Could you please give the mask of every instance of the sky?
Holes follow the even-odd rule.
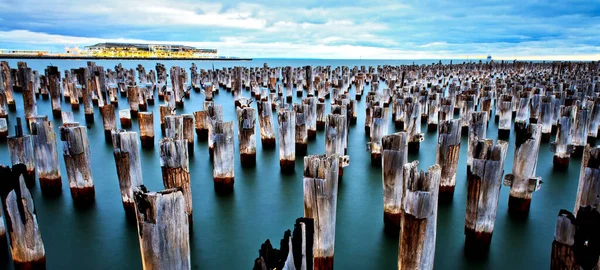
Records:
[[[63,52],[66,46],[84,46],[102,42],[164,43],[185,45],[219,50],[219,55],[260,58],[392,59],[471,59],[484,58],[491,54],[494,59],[514,60],[600,60],[600,0],[528,1],[463,0],[443,1],[340,1],[314,0],[291,1],[286,0],[241,2],[236,1],[206,2],[183,0],[0,0],[0,49],[30,49]]]

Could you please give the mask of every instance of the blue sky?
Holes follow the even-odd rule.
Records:
[[[353,1],[266,1],[240,2],[236,1],[206,2],[179,0],[158,1],[154,0],[77,0],[0,0],[0,49],[40,49],[62,52],[65,46],[83,46],[105,41],[124,42],[174,43],[206,48],[217,48],[220,54],[247,57],[402,59],[483,58],[490,54],[496,59],[600,60],[600,0],[585,1],[576,0],[562,1],[492,1],[488,0],[470,1]]]

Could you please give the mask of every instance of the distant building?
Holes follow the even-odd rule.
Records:
[[[194,47],[181,45],[161,44],[145,44],[123,43],[99,43],[91,46],[86,46],[82,53],[88,55],[102,57],[128,57],[139,58],[152,57],[159,58],[164,57],[175,58],[179,57],[183,58],[202,57],[218,57],[217,50],[215,49],[199,49]]]

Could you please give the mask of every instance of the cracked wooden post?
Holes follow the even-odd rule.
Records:
[[[578,208],[577,217],[567,210],[561,209],[558,215],[554,236],[554,240],[552,244],[550,270],[577,269],[598,269],[598,257],[599,249],[598,245],[591,243],[593,239],[597,239],[597,228],[600,227],[600,214],[597,209],[590,206]]]
[[[427,131],[430,132],[436,131],[438,126],[439,121],[440,101],[439,94],[437,93],[433,93],[428,96],[427,104],[428,106],[428,114],[427,121],[428,127]]]
[[[408,136],[406,132],[398,132],[393,134],[384,136],[382,140],[383,151],[382,156],[383,199],[384,205],[383,221],[385,230],[394,234],[398,233],[400,229],[400,225],[402,206],[402,200],[404,192],[404,185],[402,168],[408,161]]]
[[[541,139],[541,124],[530,124],[519,137],[521,138],[515,141],[515,150],[512,173],[505,175],[504,185],[510,187],[510,194],[508,204],[508,211],[512,216],[523,218],[527,216],[530,210],[530,206],[533,193],[539,189],[542,183],[541,177],[535,176]]]
[[[600,146],[591,146],[587,145],[585,149],[581,167],[577,195],[574,210],[584,206],[592,206],[600,211]]]
[[[596,142],[600,125],[600,98],[596,98],[593,103],[593,108],[591,113],[590,120],[587,137],[587,143],[593,146],[597,143]]]
[[[187,141],[188,152],[189,156],[193,156],[194,154],[194,116],[191,114],[182,114],[181,116],[183,120],[183,139]]]
[[[239,148],[241,165],[244,167],[252,167],[256,165],[256,141],[255,130],[256,120],[255,112],[254,108],[248,107],[243,108],[237,108],[236,111],[238,122],[238,132]]]
[[[163,182],[165,189],[172,189],[176,188],[181,189],[184,198],[185,206],[185,212],[187,215],[190,232],[193,229],[193,220],[192,216],[193,212],[192,194],[190,182],[189,159],[187,151],[187,146],[185,140],[178,140],[168,137],[160,140],[159,144],[162,176]]]
[[[140,110],[139,107],[140,104],[139,99],[140,101],[139,94],[139,88],[136,86],[128,86],[127,91],[127,98],[129,105],[131,115],[135,117]]]
[[[7,106],[10,111],[16,111],[16,106],[14,98],[14,92],[13,87],[14,83],[11,74],[11,69],[7,61],[3,61],[1,62],[0,63],[0,77],[3,77],[4,87],[6,99]]]
[[[37,218],[34,202],[30,192],[25,183],[23,177],[26,173],[26,169],[23,164],[13,165],[10,175],[7,175],[9,170],[5,170],[4,179],[1,185],[3,198],[3,205],[5,208],[7,230],[9,235],[13,264],[15,269],[46,269],[46,260],[44,244],[42,240]]]
[[[17,117],[17,123],[15,127],[15,135],[7,137],[9,154],[12,165],[20,164],[24,164],[27,168],[27,172],[24,177],[25,182],[28,187],[34,187],[35,185],[36,168],[34,150],[33,144],[34,140],[33,136],[29,135],[24,135],[21,120],[21,118]]]
[[[524,139],[527,135],[527,131],[528,123],[530,116],[530,107],[529,109],[530,98],[524,93],[522,93],[522,97],[518,100],[518,105],[514,122],[515,137],[515,141],[523,141]]]
[[[593,101],[587,101],[582,102],[578,101],[576,103],[576,110],[574,127],[572,135],[573,152],[572,154],[575,158],[579,158],[583,156],[583,151],[587,143],[588,128],[590,124],[591,116],[594,105]]]
[[[206,141],[208,138],[208,129],[207,116],[206,111],[196,111],[194,112],[195,124],[195,128],[197,136],[199,141]]]
[[[81,79],[82,83],[81,93],[84,110],[85,118],[86,122],[90,123],[94,123],[94,113],[92,93],[92,83],[89,72],[88,68],[80,68],[78,75]]]
[[[183,131],[183,117],[180,115],[172,115],[165,117],[164,121],[165,127],[165,137],[169,138],[173,138],[175,140],[184,140]]]
[[[141,147],[147,149],[152,149],[154,146],[154,140],[155,136],[154,127],[154,121],[153,112],[139,112],[138,115],[138,121],[140,133]]]
[[[317,130],[324,130],[327,118],[326,111],[325,103],[323,102],[318,102],[316,105],[317,112],[316,115],[316,124]]]
[[[131,113],[129,109],[124,109],[119,111],[119,116],[121,127],[122,128],[124,129],[129,128],[132,126],[131,115]]]
[[[414,161],[403,166],[404,190],[401,214],[401,225],[399,241],[398,262],[398,269],[433,269],[435,250],[439,184],[441,172],[440,165],[436,164],[429,167],[427,172],[422,171],[418,171],[418,161]]]
[[[499,119],[498,130],[498,139],[505,139],[509,138],[512,124],[512,96],[502,95],[498,102],[499,102],[498,106],[499,110],[497,113]]]
[[[336,155],[340,158],[338,171],[340,179],[343,175],[343,168],[349,165],[349,156],[345,156],[345,152],[347,140],[348,127],[347,120],[347,116],[343,114],[335,114],[333,113],[328,115],[327,120],[326,126],[325,145],[325,152],[328,156],[332,155]]]
[[[458,119],[451,120],[440,122],[436,155],[436,164],[441,165],[441,177],[439,191],[440,200],[445,202],[450,201],[453,199],[454,192],[456,184],[456,177],[459,158],[461,139],[461,128],[462,120]]]
[[[308,135],[307,120],[307,116],[308,106],[304,104],[293,104],[293,111],[295,115],[295,152],[301,155],[305,155],[307,152]]]
[[[303,99],[302,102],[303,104],[307,105],[305,112],[306,123],[307,129],[307,136],[309,140],[313,140],[316,138],[317,124],[317,98],[313,96],[309,96],[309,97]]]
[[[530,104],[529,105],[530,109],[529,110],[530,114],[529,118],[529,122],[533,124],[539,123],[540,112],[541,106],[541,95],[536,93],[531,96]]]
[[[540,112],[540,116],[542,127],[541,142],[546,142],[550,141],[551,136],[554,117],[554,101],[555,97],[553,95],[549,96],[541,96]],[[599,114],[600,116],[600,111]]]
[[[453,102],[451,98],[442,98],[441,101],[439,116],[438,124],[444,121],[450,120],[454,118],[453,116],[454,106]]]
[[[212,102],[204,102],[204,109],[207,113],[206,114],[207,117],[206,122],[208,125],[208,142],[209,156],[211,160],[213,159],[214,143],[213,136],[214,126],[216,122],[223,121],[223,114],[221,105],[216,105]]]
[[[571,140],[571,135],[573,131],[574,127],[574,121],[576,107],[572,106],[567,106],[561,105],[560,112],[560,117],[558,121],[558,128],[555,142],[551,142],[551,151],[554,152],[553,163],[554,168],[558,170],[567,170],[570,160],[571,153],[573,152],[573,146]]]
[[[71,195],[76,205],[87,205],[95,202],[95,191],[91,167],[91,154],[86,126],[81,126],[76,122],[68,122],[59,128],[61,141],[63,141],[63,154]]]
[[[111,104],[104,104],[106,105],[100,107],[100,111],[103,121],[103,125],[104,131],[105,141],[110,142],[112,138],[112,131],[117,130],[116,123],[115,107]]]
[[[41,122],[32,123],[32,133],[34,140],[35,163],[41,190],[44,195],[54,196],[60,194],[62,191],[62,185],[59,159],[58,155],[56,135],[54,129],[54,124],[50,121],[43,121]]]
[[[283,108],[278,111],[278,123],[280,164],[281,171],[286,172],[293,172],[295,167],[295,145],[296,119],[295,112],[287,108]]]
[[[406,125],[405,121],[404,102],[404,98],[401,96],[395,96],[393,97],[392,108],[393,108],[392,115],[394,119],[394,123],[396,128],[398,129],[405,130],[405,125]]]
[[[304,156],[304,175],[303,183],[304,197],[304,216],[314,220],[315,228],[313,241],[314,245],[314,270],[333,269],[334,261],[334,252],[337,202],[339,157],[335,156],[315,155]]]
[[[475,97],[474,95],[466,94],[460,96],[463,102],[462,106],[460,109],[461,129],[461,133],[466,135],[467,133],[468,135],[469,122],[470,124],[472,114],[475,110],[476,105],[475,101]]]
[[[190,235],[191,225],[188,220],[186,210],[187,200],[180,188],[168,189],[156,192],[148,192],[144,185],[140,187],[134,190],[135,207],[138,227],[138,233],[143,269],[191,269],[190,248]]]
[[[465,254],[469,257],[477,257],[484,256],[489,249],[496,218],[498,203],[502,181],[504,163],[508,146],[508,142],[498,140],[495,146],[493,140],[479,140],[474,150],[472,169],[472,174],[468,176],[468,187],[466,211],[465,224]]]
[[[471,175],[471,171],[473,156],[473,152],[479,140],[487,138],[487,127],[489,119],[488,116],[490,115],[485,110],[480,112],[474,112],[471,117],[471,120],[469,124],[468,149],[467,147],[467,175]]]
[[[57,67],[53,66],[49,66],[46,70],[46,75],[48,79],[48,84],[49,92],[51,100],[51,105],[53,116],[56,118],[60,118],[62,109],[61,106],[61,76],[60,72]]]
[[[220,193],[228,193],[233,192],[234,184],[234,132],[233,121],[226,122],[218,121],[213,125],[214,131],[213,133],[214,147],[213,174],[214,190]]]
[[[367,145],[367,149],[371,155],[371,164],[379,167],[382,163],[381,159],[382,151],[382,139],[387,133],[387,113],[384,111],[387,110],[379,106],[375,106],[371,108],[371,114],[372,118],[370,132],[370,140]]]
[[[8,126],[7,119],[5,118],[0,118],[0,141],[5,141],[7,138],[9,133],[8,132]]]
[[[132,132],[123,130],[112,132],[113,151],[117,173],[122,199],[123,206],[127,218],[134,221],[136,216],[135,207],[135,203],[133,195],[134,188],[141,186],[143,182],[141,163],[139,149],[139,145],[136,132]]]
[[[23,81],[24,85],[21,87],[23,88],[22,93],[23,104],[24,116],[27,123],[29,123],[29,118],[34,117],[39,113],[37,111],[36,98],[34,91],[34,87],[35,88],[33,83],[32,72],[30,68],[24,68],[20,70],[22,70]]]
[[[416,102],[411,98],[404,98],[404,110],[405,120],[404,129],[410,136],[408,144],[408,149],[409,153],[419,153],[420,144],[423,140],[423,135],[421,132],[421,123],[420,116],[421,118],[420,107],[420,103]]]

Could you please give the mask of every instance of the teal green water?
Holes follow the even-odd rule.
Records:
[[[257,143],[257,167],[248,169],[240,166],[236,139],[235,192],[229,195],[218,195],[213,191],[212,166],[209,160],[207,144],[196,140],[195,155],[190,160],[194,215],[194,232],[191,238],[191,258],[193,267],[199,269],[250,269],[261,245],[269,237],[273,243],[279,243],[284,231],[292,227],[296,218],[303,215],[302,159],[297,157],[295,174],[280,174],[277,149],[263,151],[259,139]],[[111,145],[105,143],[101,116],[95,107],[95,123],[89,125],[88,134],[91,144],[93,176],[96,190],[96,204],[87,209],[75,208],[69,192],[62,154],[59,152],[63,179],[63,195],[57,198],[42,197],[38,184],[32,191],[36,205],[38,221],[45,246],[48,269],[142,269],[136,226],[125,220]],[[509,188],[502,187],[494,233],[488,258],[478,261],[467,260],[463,254],[464,237],[463,233],[467,187],[466,182],[466,135],[462,140],[456,191],[453,202],[439,206],[435,263],[436,269],[548,269],[556,216],[561,208],[572,210],[576,195],[581,160],[572,159],[568,172],[552,171],[552,154],[547,143],[541,145],[537,173],[544,181],[542,189],[534,194],[530,216],[524,221],[513,220],[507,214]],[[358,102],[358,123],[350,128],[348,153],[351,161],[339,186],[336,230],[335,267],[339,269],[396,269],[398,238],[383,233],[383,207],[381,169],[370,166],[370,156],[366,149],[367,137],[364,132],[365,98]],[[364,66],[410,64],[414,61],[360,60],[261,59],[247,62],[214,62],[214,68],[237,65],[260,66],[265,62],[272,66],[332,65]],[[152,150],[141,150],[144,184],[151,190],[163,189],[158,152],[156,148]],[[435,162],[437,133],[428,133],[423,125],[425,137],[418,155],[410,155],[409,160],[419,160],[421,169],[425,169]],[[29,67],[42,71],[49,64],[57,65],[61,70],[85,66],[85,61],[45,60],[28,60]],[[223,105],[224,118],[227,122],[235,119],[232,95],[222,90],[215,98],[216,102]],[[201,109],[204,96],[192,92],[191,97],[177,113],[190,113]],[[309,141],[308,154],[324,154],[324,133],[320,130],[315,141]],[[53,119],[49,100],[38,99],[38,113],[49,115],[57,127],[61,123],[61,119]],[[16,94],[17,113],[10,113],[9,125],[14,125],[16,117],[23,117],[22,95]],[[505,173],[511,172],[515,137],[511,133],[509,151],[505,165]],[[155,61],[119,61],[127,68],[134,68],[139,63],[145,64],[146,70],[154,69]],[[4,141],[0,145],[0,164],[10,164],[7,145]],[[189,69],[192,61],[163,61],[167,68],[175,64]],[[497,124],[491,121],[488,127],[488,137],[497,139]],[[98,65],[113,69],[118,61],[97,61]],[[82,109],[74,114],[76,120],[83,124],[85,120]],[[195,62],[199,68],[212,68],[212,62]],[[156,144],[159,138],[160,127],[155,116]],[[0,268],[12,269],[12,262],[0,263]],[[127,108],[127,100],[121,97],[119,109]],[[438,63],[434,60],[418,60],[416,64]],[[148,108],[158,114],[158,99],[157,104]],[[390,118],[389,133],[396,131]],[[132,131],[139,131],[134,118]],[[64,111],[71,111],[70,105],[63,104]],[[16,60],[10,60],[11,67],[16,67]]]

